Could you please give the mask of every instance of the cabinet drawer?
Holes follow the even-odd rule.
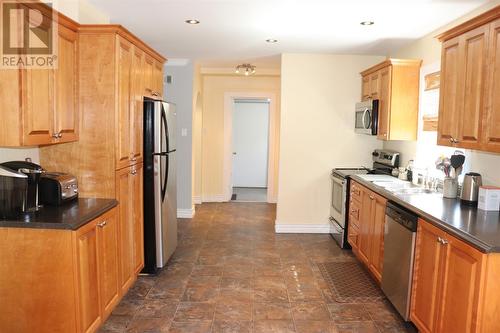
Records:
[[[359,202],[361,202],[362,192],[361,187],[358,183],[352,182],[350,188],[350,194],[351,202],[353,198]]]
[[[357,226],[352,224],[349,224],[348,227],[348,238],[347,236],[348,242],[351,246],[352,248],[357,250],[358,246],[359,230]]]
[[[361,205],[358,201],[352,199],[350,200],[349,209],[349,224],[352,224],[359,228],[359,221],[360,217]]]

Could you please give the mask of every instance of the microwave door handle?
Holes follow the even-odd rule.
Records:
[[[367,109],[366,108],[363,112],[362,119],[362,123],[363,129],[368,129],[369,127],[368,128],[365,122],[366,114],[370,111]]]

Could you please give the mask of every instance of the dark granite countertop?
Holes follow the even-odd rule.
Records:
[[[358,176],[354,175],[350,177],[356,181],[377,193],[415,213],[425,220],[444,230],[452,235],[465,241],[482,252],[489,253],[500,253],[500,213],[480,210],[473,206],[462,205],[459,199],[453,199],[443,198],[442,193],[425,193],[405,195],[395,194]]]
[[[78,198],[77,200],[69,202],[60,206],[45,206],[35,213],[24,218],[4,220],[0,219],[0,227],[34,228],[43,229],[61,229],[76,230],[114,207],[119,203],[113,199],[87,198]]]

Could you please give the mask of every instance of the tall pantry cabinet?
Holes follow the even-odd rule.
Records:
[[[79,77],[80,137],[78,142],[41,148],[40,156],[41,164],[47,168],[75,174],[79,180],[80,194],[85,197],[116,198],[119,202],[119,248],[120,282],[121,294],[124,294],[133,283],[144,265],[143,250],[143,210],[142,201],[143,179],[143,129],[142,124],[143,96],[161,99],[163,87],[162,70],[165,59],[122,27],[115,25],[84,25],[79,28]]]

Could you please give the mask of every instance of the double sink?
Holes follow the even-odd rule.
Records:
[[[362,178],[373,183],[373,184],[383,188],[388,191],[396,195],[401,195],[424,194],[429,194],[436,193],[435,191],[428,189],[422,187],[414,184],[408,181],[404,181],[388,175],[373,175],[370,174],[366,175],[358,175]]]

